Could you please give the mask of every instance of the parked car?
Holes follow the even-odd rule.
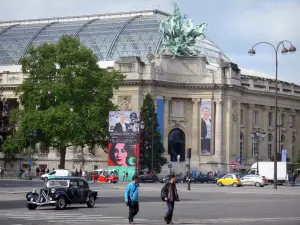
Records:
[[[176,183],[183,183],[185,178],[180,174],[176,174],[175,176],[176,180]],[[168,175],[160,179],[161,184],[162,183],[166,183],[169,182],[170,178],[169,180],[170,175]]]
[[[67,205],[74,204],[87,204],[88,207],[91,208],[93,207],[97,198],[97,192],[90,189],[88,184],[85,178],[77,177],[63,177],[61,178],[53,178],[47,181],[45,188],[41,189],[39,193],[34,190],[26,194],[27,204],[27,208],[30,210],[35,210],[39,206],[47,206],[52,205],[61,210],[66,208]]]
[[[41,179],[45,181],[46,182],[50,179],[59,177],[63,177],[72,176],[72,172],[70,170],[66,169],[57,169],[59,170],[54,170],[48,173],[41,175]]]
[[[226,175],[221,178],[217,180],[217,185],[220,186],[220,187],[226,185],[224,186],[232,185],[234,187],[242,186],[241,185],[240,177],[235,174],[228,174]]]
[[[199,174],[197,175],[193,178],[193,182],[196,183],[209,183],[209,176],[208,176],[204,174]]]
[[[264,187],[267,183],[267,179],[263,176],[258,175],[254,175],[250,174],[252,175],[247,175],[242,178],[241,179],[241,184],[244,186],[249,186]]]
[[[142,183],[154,183],[159,182],[159,179],[157,175],[153,174],[147,174],[139,176],[139,182]]]

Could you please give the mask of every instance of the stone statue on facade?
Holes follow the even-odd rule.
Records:
[[[162,48],[161,52],[171,52],[173,55],[173,59],[177,56],[196,56],[200,54],[200,51],[194,48],[196,42],[196,38],[205,39],[205,34],[207,27],[207,23],[203,23],[196,27],[193,20],[188,20],[186,24],[187,25],[183,25],[183,20],[187,18],[187,16],[182,17],[179,10],[177,4],[174,4],[175,7],[173,15],[168,17],[167,19],[161,21],[160,26],[160,30],[163,35]]]

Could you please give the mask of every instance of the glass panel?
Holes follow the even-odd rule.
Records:
[[[120,57],[125,56],[139,56],[142,58],[146,58],[147,53],[150,46],[154,54],[154,52],[159,42],[161,35],[159,31],[159,22],[155,16],[141,16],[130,22],[121,33],[117,39],[114,45],[111,54],[107,56],[109,60],[114,60]]]
[[[31,39],[45,24],[30,24],[28,25],[18,25],[10,28],[0,35],[0,65],[7,65],[18,64],[19,59],[21,58],[26,47],[28,43]]]

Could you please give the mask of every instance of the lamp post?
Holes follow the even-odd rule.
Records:
[[[262,129],[262,131],[258,130],[253,130],[251,133],[252,140],[253,146],[253,154],[254,154],[256,158],[257,168],[257,175],[259,175],[259,142],[263,141],[265,137],[265,133],[266,134]],[[255,143],[256,145],[257,148],[255,148]]]
[[[254,45],[248,52],[251,56],[255,55],[256,53],[254,49],[257,45],[261,44],[265,44],[269,45],[274,48],[275,54],[275,62],[276,72],[275,81],[276,83],[275,98],[275,143],[276,143],[274,151],[274,189],[277,189],[277,142],[278,138],[277,134],[278,118],[278,108],[277,110],[278,104],[278,51],[280,46],[282,45],[282,48],[281,53],[283,54],[287,54],[288,52],[292,53],[296,51],[296,47],[293,46],[291,42],[287,40],[282,40],[284,41],[280,41],[276,47],[270,43],[268,42],[259,42]],[[284,44],[285,43],[289,43],[290,45],[289,49],[286,48]]]
[[[31,177],[31,163],[32,165],[31,161],[32,159],[30,158],[32,158],[31,143],[34,137],[36,137],[36,131],[29,131],[27,136],[29,140],[29,148],[30,154],[29,159],[28,163],[29,161],[29,167],[30,179]]]
[[[140,139],[141,133],[144,128],[145,123],[143,122],[145,121],[135,121],[135,123],[130,123],[129,126],[132,131],[134,126],[137,132],[137,141],[139,148],[138,154],[136,159],[136,175],[139,175],[139,166],[138,166],[140,162],[140,156],[141,146],[141,142],[142,140]]]

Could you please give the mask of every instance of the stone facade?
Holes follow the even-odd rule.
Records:
[[[251,132],[255,129],[266,131],[266,138],[259,143],[260,160],[269,161],[274,155],[275,140],[274,135],[275,114],[274,110],[275,98],[274,80],[249,74],[244,74],[236,64],[220,60],[218,65],[208,65],[207,61],[205,56],[193,57],[181,57],[173,59],[168,55],[162,55],[155,58],[149,56],[147,62],[143,62],[137,57],[123,57],[105,68],[119,70],[127,76],[124,84],[115,94],[114,103],[119,105],[120,110],[139,110],[143,103],[143,96],[150,92],[155,98],[163,99],[163,143],[166,150],[165,157],[170,160],[168,153],[169,133],[175,129],[180,129],[184,134],[185,138],[184,149],[192,148],[191,166],[205,172],[219,170],[223,172],[227,172],[231,163],[236,163],[238,156],[242,158],[242,166],[246,167],[252,164],[254,160]],[[279,111],[277,120],[279,125],[278,149],[288,149],[288,159],[295,158],[298,150],[296,146],[300,145],[300,136],[298,132],[300,128],[300,86],[279,81],[279,97],[278,101]],[[212,101],[212,108],[211,112],[212,124],[211,156],[200,156],[201,142],[201,115],[200,104],[203,99],[208,99]],[[8,72],[2,72],[1,84],[4,88],[4,97],[17,100],[13,90],[24,79],[24,75],[15,69]],[[45,165],[49,168],[57,168],[59,163],[59,155],[53,148],[50,152],[37,154],[37,164]],[[107,166],[107,154],[100,149],[96,149],[94,154],[86,166],[87,171],[97,167],[102,168]],[[79,167],[74,164],[74,150],[70,148],[67,152],[67,157],[66,167],[72,169]],[[185,162],[181,162],[179,169],[184,170],[187,158]],[[0,153],[0,158],[4,155]],[[11,79],[12,75],[15,79]],[[0,161],[0,165],[4,163]]]

